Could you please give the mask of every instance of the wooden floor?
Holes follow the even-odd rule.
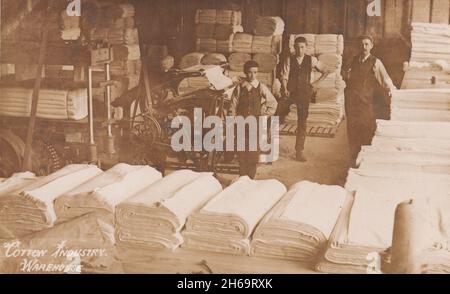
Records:
[[[145,250],[119,246],[118,251],[125,273],[134,274],[315,274],[314,265],[304,264],[296,261],[272,259],[244,256],[240,256],[216,253],[201,251],[197,251],[180,248],[173,252]]]

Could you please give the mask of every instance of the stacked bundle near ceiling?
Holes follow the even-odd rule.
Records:
[[[422,23],[412,23],[411,41],[412,47],[411,58],[405,69],[406,72],[402,84],[402,89],[431,88],[450,88],[450,77],[449,73],[450,67],[450,25],[446,24]]]
[[[338,186],[331,186],[321,185],[309,182],[301,182],[294,185],[282,199],[265,217],[260,223],[256,229],[252,237],[251,250],[251,255],[272,258],[290,259],[298,261],[310,261],[317,257],[320,252],[325,248],[328,239],[331,233],[348,195],[346,190]]]
[[[104,222],[114,226],[114,214],[116,206],[146,187],[158,180],[162,177],[161,173],[148,166],[133,166],[126,164],[118,164],[110,169],[82,184],[62,195],[55,200],[55,209],[58,222],[63,222],[93,212],[97,212]]]
[[[197,47],[197,52],[216,53],[228,54],[232,52],[232,44],[235,33],[243,32],[242,23],[242,15],[241,11],[231,10],[201,9],[196,11],[195,21],[196,25]]]
[[[320,126],[324,127],[331,126],[337,126],[341,121],[344,115],[344,90],[346,85],[341,76],[342,60],[344,45],[343,35],[325,34],[321,35],[307,34],[301,34],[299,35],[291,35],[289,41],[291,54],[294,52],[294,42],[297,37],[303,37],[308,41],[306,54],[314,56],[321,62],[327,66],[332,72],[327,78],[317,85],[315,96],[316,103],[311,104],[309,109],[308,126]],[[320,73],[313,71],[313,75],[312,79],[316,80],[320,77]],[[297,117],[293,115],[291,117]]]
[[[120,96],[126,91],[135,87],[139,84],[139,80],[142,64],[140,59],[141,55],[139,44],[138,30],[135,26],[135,9],[133,5],[129,4],[110,4],[95,10],[95,14],[86,13],[82,15],[84,24],[83,33],[90,42],[97,42],[111,44],[113,50],[114,60],[111,64],[111,72],[113,83],[112,88],[112,101]],[[105,87],[100,87],[93,90],[94,98],[103,101],[105,92]],[[100,82],[105,80],[105,74],[102,72],[94,72],[94,82]]]
[[[275,180],[262,180],[258,181],[245,177],[241,177],[234,183],[212,199],[202,208],[190,216],[186,224],[186,228],[182,233],[184,240],[183,247],[194,249],[224,253],[229,253],[239,255],[248,255],[250,251],[250,237],[258,223],[264,216],[281,198],[286,193],[286,188],[279,182]]]
[[[156,249],[166,249],[173,250],[180,246],[183,242],[183,238],[180,233],[186,221],[187,217],[198,210],[208,201],[222,190],[220,183],[210,173],[198,173],[188,170],[179,170],[167,176],[145,189],[136,194],[125,202],[118,206],[116,212],[116,236],[118,244],[132,247]]]
[[[56,214],[54,208],[54,200],[60,196],[98,175],[103,172],[95,166],[78,164],[80,165],[69,165],[58,171],[48,176],[33,181],[25,185],[20,184],[12,189],[5,189],[0,195],[0,205],[1,209],[0,218],[0,239],[10,239],[19,237],[48,228],[52,227],[56,220]]]

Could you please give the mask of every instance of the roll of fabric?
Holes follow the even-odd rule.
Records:
[[[253,60],[257,62],[259,66],[259,72],[266,73],[274,73],[278,64],[279,59],[278,55],[268,54],[258,53],[253,55]]]
[[[63,222],[91,212],[98,212],[104,221],[112,226],[114,225],[114,214],[116,206],[143,189],[149,186],[158,180],[162,178],[161,173],[148,166],[133,166],[121,163],[116,165],[110,169],[87,182],[68,192],[55,200],[55,208],[58,222]]]
[[[216,52],[217,50],[217,41],[214,39],[197,39],[196,45],[197,51],[206,52]]]
[[[216,13],[216,24],[233,25],[242,25],[242,13],[241,11],[231,10],[227,10],[223,9],[221,10],[217,10]]]
[[[199,209],[208,201],[222,190],[220,183],[210,173],[197,173],[187,170],[179,170],[167,176],[134,196],[125,202],[118,206],[116,213],[117,224],[116,229],[116,235],[119,243],[137,247],[175,250],[183,241],[180,232],[184,225],[188,216]]]
[[[114,56],[114,59],[118,61],[121,60],[135,60],[140,59],[140,50],[139,45],[113,45],[112,48]]]
[[[199,23],[201,24],[196,24],[196,37],[199,39],[211,39],[215,37],[215,26],[210,24],[203,24]]]
[[[311,261],[325,248],[326,244],[345,202],[348,192],[344,189],[338,186],[327,186],[304,181],[293,185],[287,193],[282,199],[264,218],[259,224],[252,237],[251,250],[251,255],[272,258],[290,259],[300,261]],[[327,203],[326,207],[322,203]]]
[[[208,53],[210,54],[206,54],[201,60],[201,64],[206,65],[220,65],[227,62],[227,58],[222,54],[218,53]]]
[[[2,212],[0,215],[0,239],[12,239],[24,236],[53,226],[56,220],[56,214],[54,208],[54,200],[92,178],[102,173],[101,169],[91,165],[76,164],[74,165],[69,165],[54,173],[13,190],[7,189],[0,197],[0,205]]]
[[[268,37],[262,36],[254,36],[253,38],[252,49],[252,53],[259,53],[272,54],[277,55],[281,53],[282,49],[282,37],[280,36],[272,36]]]
[[[299,37],[304,37],[307,41],[307,47],[306,54],[311,55],[315,55],[315,41],[316,35],[312,34],[292,34],[290,35],[289,44],[290,52],[293,53],[295,52],[294,47],[295,39]]]
[[[280,17],[276,17],[266,16],[262,17],[260,16],[256,18],[254,33],[257,36],[271,36],[282,35],[284,32],[285,25],[283,19]]]
[[[215,24],[217,19],[217,11],[214,9],[200,9],[196,11],[195,19],[195,23],[198,24]]]
[[[248,61],[252,60],[252,58],[250,54],[244,53],[232,53],[229,57],[229,64],[230,68],[232,71],[243,72],[244,68],[244,64]]]
[[[280,199],[286,191],[286,188],[279,182],[275,180],[266,180],[256,181],[246,177],[242,177],[212,199],[201,209],[190,216],[186,224],[186,229],[182,232],[185,242],[182,246],[194,249],[198,249],[219,252],[244,255],[249,253],[249,238],[257,224],[263,217]]]
[[[205,54],[197,52],[192,52],[194,53],[190,53],[182,57],[180,61],[179,66],[180,69],[185,69],[194,66],[200,65],[201,63],[202,58],[206,55]]]
[[[234,52],[251,54],[252,52],[253,35],[244,33],[238,33],[234,35],[233,44],[233,50]]]
[[[38,118],[74,120],[81,120],[87,116],[87,89],[81,89],[69,91],[67,90],[62,90],[40,89],[37,113]],[[29,117],[31,112],[32,89],[20,88],[2,88],[0,92],[0,115],[16,117]]]
[[[240,25],[235,25],[219,24],[215,26],[214,38],[218,41],[224,41],[229,40],[231,35],[233,35],[237,33],[243,33],[244,31],[242,26]]]

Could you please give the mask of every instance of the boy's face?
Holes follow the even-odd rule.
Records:
[[[253,67],[249,68],[246,74],[248,81],[251,82],[257,79],[258,71],[258,67]]]
[[[306,54],[307,44],[302,42],[298,42],[294,44],[295,53],[297,57],[301,57],[305,55]]]

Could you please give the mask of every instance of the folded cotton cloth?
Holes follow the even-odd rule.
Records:
[[[250,247],[250,243],[249,239],[254,229],[258,223],[264,216],[280,199],[286,191],[285,186],[276,180],[252,180],[247,177],[242,177],[211,200],[199,211],[190,216],[186,224],[186,230],[181,233],[185,239],[183,246],[189,248],[236,254],[249,254]]]
[[[56,214],[54,210],[54,200],[58,197],[98,175],[103,172],[98,167],[91,165],[76,164],[69,165],[58,171],[48,176],[37,179],[26,185],[20,184],[13,189],[6,189],[0,196],[0,239],[8,239],[20,237],[52,226],[56,220]]]
[[[324,248],[340,213],[346,199],[348,192],[340,186],[328,186],[305,181],[293,185],[287,193],[282,199],[264,218],[259,224],[252,237],[251,250],[251,255],[273,258],[278,258],[308,261],[317,256],[320,251]]]
[[[92,212],[96,211],[104,216],[105,221],[114,225],[114,215],[115,207],[119,204],[156,181],[162,178],[161,173],[154,169],[148,166],[136,166],[120,163],[110,169],[87,182],[64,194],[55,201],[55,208],[59,223]]]
[[[209,173],[199,173],[188,170],[178,170],[167,176],[145,189],[136,194],[125,202],[117,206],[116,213],[116,235],[119,243],[139,247],[161,249],[169,249],[174,250],[184,241],[179,232],[183,227],[188,216],[199,209],[208,201],[222,190],[220,183]]]

